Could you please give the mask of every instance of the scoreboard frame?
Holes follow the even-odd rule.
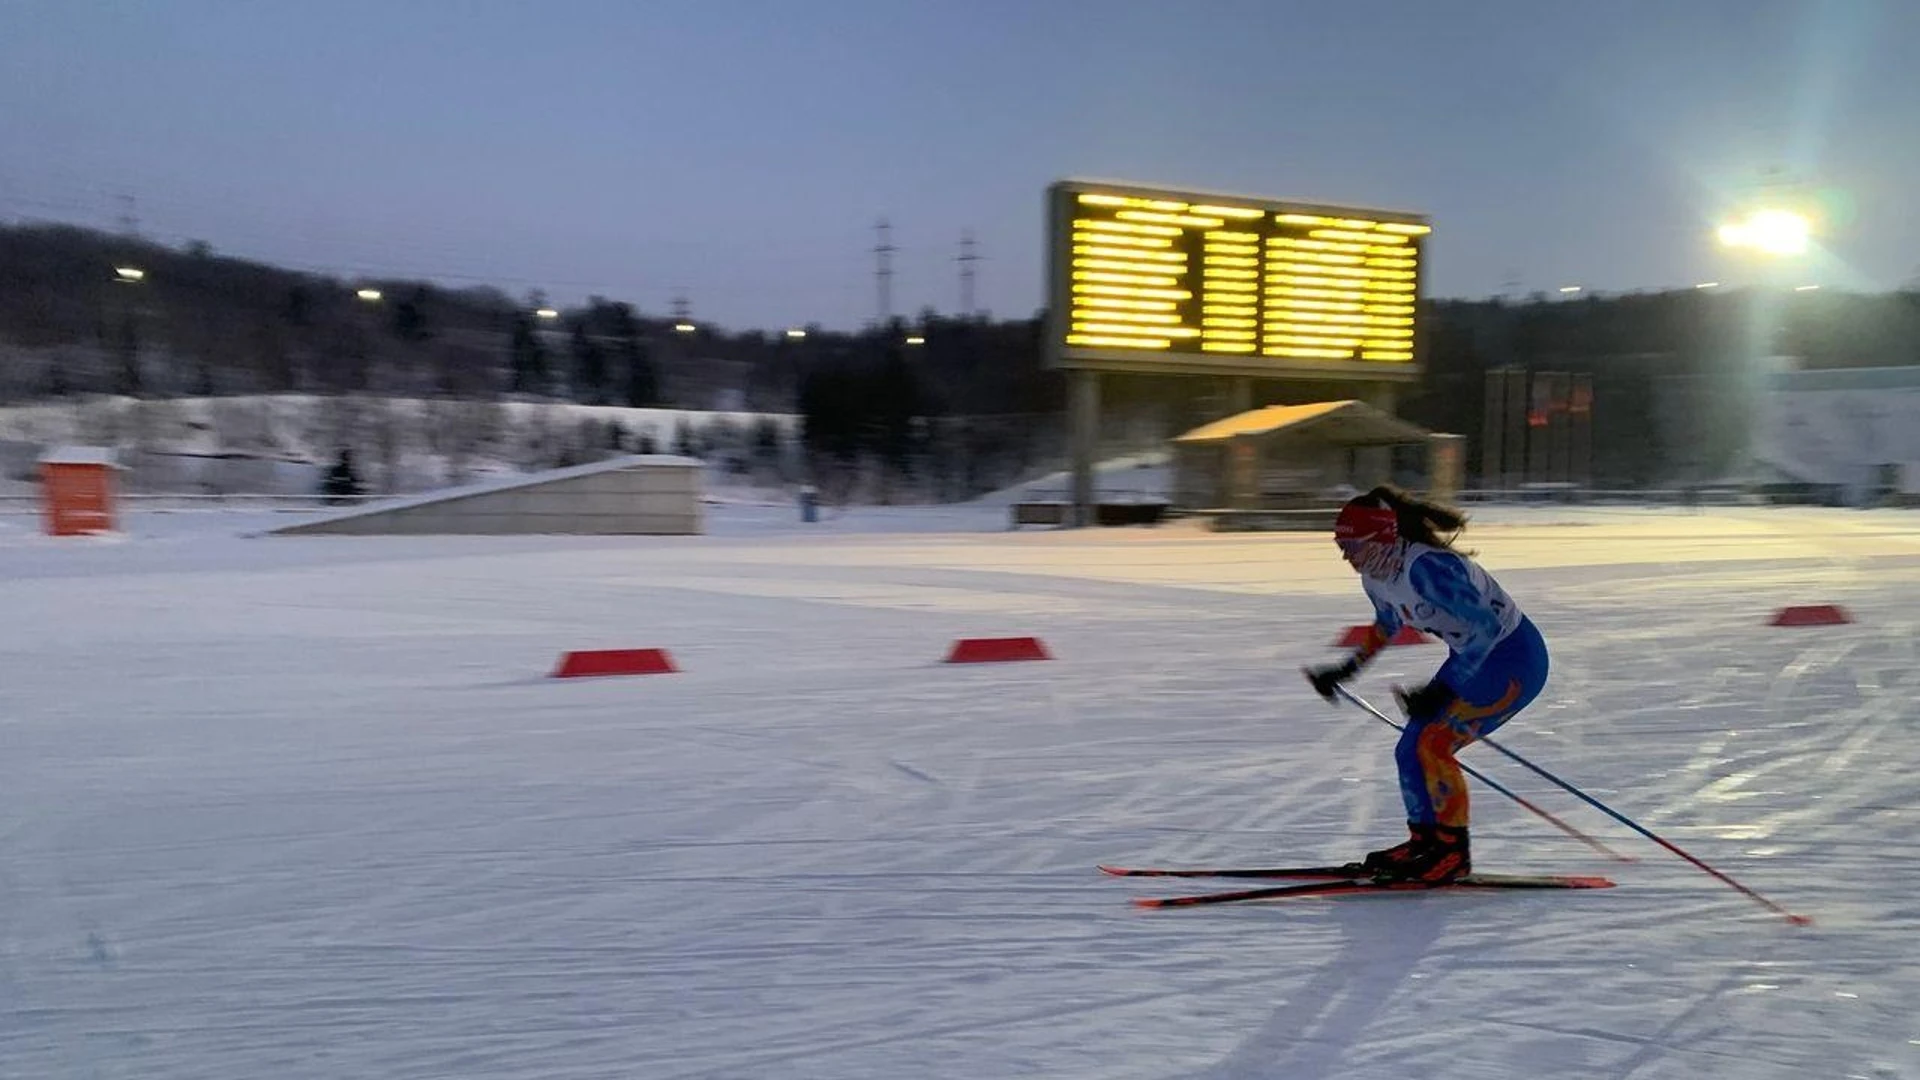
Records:
[[[1047,276],[1046,363],[1051,368],[1086,371],[1402,382],[1418,380],[1425,365],[1426,335],[1420,325],[1431,222],[1424,214],[1078,178],[1056,180],[1047,190]],[[1094,312],[1074,310],[1077,288],[1113,294],[1098,303],[1168,309],[1185,307],[1181,325],[1166,332],[1184,336],[1155,345],[1113,347],[1130,339],[1086,330]],[[1177,247],[1186,253],[1173,282],[1148,276],[1086,230],[1090,216],[1124,242]],[[1225,294],[1217,289],[1245,290],[1254,269],[1260,293]],[[1124,312],[1115,318],[1164,321],[1170,316]],[[1151,330],[1121,325],[1114,329],[1139,339]],[[1165,290],[1135,287],[1132,283],[1189,285]],[[1225,233],[1234,243],[1208,243],[1208,233]],[[1311,259],[1314,263],[1275,267],[1275,260]],[[1218,319],[1205,313],[1208,307],[1243,317]],[[1221,300],[1255,305],[1257,315],[1244,306],[1216,307]],[[1135,295],[1169,300],[1128,301]],[[1173,258],[1149,251],[1141,258]]]

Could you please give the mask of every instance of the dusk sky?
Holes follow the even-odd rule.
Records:
[[[1002,318],[1029,315],[1042,304],[1043,190],[1055,178],[1085,177],[1417,211],[1432,215],[1430,296],[1477,296],[1577,284],[1607,292],[1739,280],[1748,272],[1714,247],[1713,224],[1772,172],[1796,179],[1828,209],[1827,234],[1803,275],[1828,287],[1888,290],[1920,275],[1920,1],[1807,3],[1689,0],[1131,3],[1120,0],[630,0],[626,2],[0,1],[0,220],[58,219],[112,228],[130,204],[146,236],[340,275],[415,276],[576,301],[595,292],[659,315],[682,288],[696,316],[738,329],[809,323],[852,329],[875,314],[874,221],[893,222],[895,312],[958,308],[960,235],[978,237],[978,303]]]

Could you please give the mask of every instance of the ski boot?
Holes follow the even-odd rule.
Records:
[[[1402,869],[1419,861],[1424,851],[1434,842],[1435,825],[1408,821],[1409,839],[1395,846],[1369,853],[1360,865],[1368,875],[1380,878],[1399,878],[1403,876]]]
[[[1406,863],[1394,868],[1400,879],[1432,884],[1443,884],[1467,876],[1471,871],[1468,830],[1464,827],[1457,828],[1434,826],[1433,836],[1430,842]]]

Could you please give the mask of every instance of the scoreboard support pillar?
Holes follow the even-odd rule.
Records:
[[[1100,410],[1100,373],[1092,370],[1076,370],[1071,373],[1069,391],[1072,523],[1076,527],[1089,527],[1095,523],[1097,494],[1094,467],[1098,441]]]
[[[1353,486],[1364,491],[1378,484],[1392,482],[1392,450],[1387,447],[1372,447],[1355,450]],[[1395,415],[1399,388],[1393,383],[1378,382],[1369,384],[1360,399],[1390,415]]]
[[[1227,416],[1237,415],[1249,411],[1253,408],[1253,378],[1245,376],[1234,376],[1229,379],[1227,391]]]

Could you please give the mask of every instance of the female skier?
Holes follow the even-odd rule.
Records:
[[[1409,719],[1395,752],[1410,836],[1406,842],[1368,855],[1362,865],[1375,877],[1443,883],[1470,873],[1468,791],[1455,756],[1460,749],[1499,727],[1536,698],[1548,675],[1548,653],[1539,631],[1491,576],[1451,543],[1467,523],[1461,511],[1426,502],[1388,485],[1348,500],[1337,517],[1334,537],[1346,561],[1362,576],[1363,589],[1375,608],[1375,619],[1358,651],[1341,663],[1305,671],[1315,690],[1331,701],[1336,686],[1352,678],[1406,625],[1435,636],[1449,645],[1450,656],[1423,688],[1395,693]]]

